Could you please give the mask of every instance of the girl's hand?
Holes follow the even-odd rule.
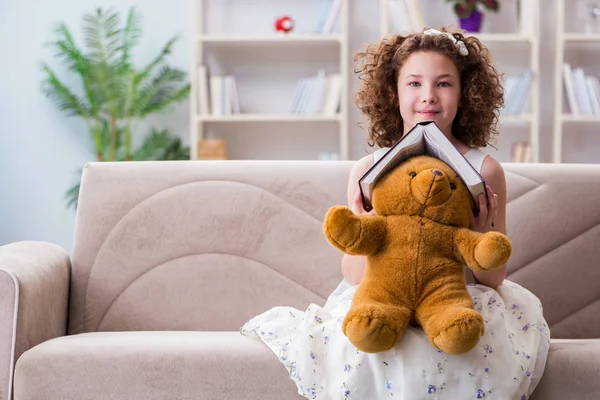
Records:
[[[363,204],[360,189],[356,192],[352,206],[352,210],[355,214],[360,215],[375,215],[374,209],[369,212],[365,211]]]
[[[494,221],[497,215],[498,201],[498,197],[489,186],[486,186],[487,194],[489,200],[489,204],[486,204],[485,196],[482,192],[479,196],[479,214],[473,217],[471,222],[470,229],[483,233],[490,231],[494,226]]]

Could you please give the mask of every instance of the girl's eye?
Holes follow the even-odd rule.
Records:
[[[409,86],[416,87],[421,84],[418,82],[411,82],[410,81]]]
[[[450,183],[450,186],[451,190],[455,190],[456,188],[455,184],[454,183]]]
[[[450,83],[448,82],[441,82],[437,84],[442,87],[446,87],[450,86]]]
[[[417,172],[410,172],[409,175],[414,178],[417,174],[415,173]]]

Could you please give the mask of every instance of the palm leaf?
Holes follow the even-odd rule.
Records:
[[[173,88],[157,93],[148,103],[145,108],[141,110],[139,116],[143,117],[147,115],[165,110],[167,107],[176,102],[181,101],[187,98],[189,94],[190,88],[189,84],[177,89]]]
[[[142,32],[141,27],[141,17],[136,13],[134,8],[131,8],[127,16],[126,24],[122,36],[122,40],[120,50],[122,55],[121,58],[121,67],[128,69],[130,68],[130,55],[131,49],[137,45]]]
[[[133,104],[135,97],[136,90],[134,81],[135,79],[135,70],[128,70],[123,74],[122,87],[121,86],[122,94],[120,106],[123,113],[122,118],[127,118],[133,116],[132,112]]]
[[[186,80],[186,75],[183,71],[166,66],[164,66],[153,80],[142,87],[138,92],[133,105],[133,114],[139,117],[142,117],[154,112],[161,111],[173,102],[181,100],[185,98],[189,92],[189,84],[182,85]]]
[[[91,118],[90,106],[82,99],[70,91],[59,79],[49,66],[43,63],[42,68],[47,75],[46,79],[42,82],[42,92],[57,104],[60,110],[66,111],[68,115],[75,116],[80,116],[84,118]]]
[[[85,92],[90,115],[97,115],[97,106],[96,97],[92,87],[92,83],[90,79],[90,61],[77,46],[68,28],[64,24],[60,24],[54,31],[59,35],[59,40],[49,44],[57,49],[56,56],[61,58],[64,63],[67,64],[68,68],[78,74],[81,80],[83,88]]]
[[[152,75],[155,68],[163,63],[166,56],[171,54],[173,45],[178,38],[174,37],[167,42],[163,47],[158,55],[140,72],[136,76],[135,83],[136,87],[140,84],[147,78]]]
[[[189,148],[182,145],[180,138],[172,136],[165,130],[160,131],[153,129],[144,139],[144,141],[140,147],[133,152],[132,157],[132,161],[165,160],[189,160]]]
[[[174,138],[171,142],[165,149],[162,160],[190,160],[190,150],[188,146],[183,146],[182,142],[180,138]]]
[[[121,42],[122,31],[119,27],[120,19],[118,13],[109,10],[105,13],[102,9],[97,9],[95,13],[85,15],[83,28],[85,44],[91,50],[89,56],[93,61],[98,63],[113,64],[119,59],[118,54]]]

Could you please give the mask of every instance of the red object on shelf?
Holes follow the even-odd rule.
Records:
[[[288,16],[283,16],[281,17],[276,19],[275,24],[275,30],[278,32],[282,32],[287,33],[293,30],[294,26],[294,22],[292,18]]]

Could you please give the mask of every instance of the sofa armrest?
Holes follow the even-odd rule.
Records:
[[[70,271],[70,258],[66,251],[55,245],[42,242],[17,242],[0,247],[0,400],[10,400],[14,366],[20,355],[27,350],[46,340],[65,335],[67,328],[67,319]]]

